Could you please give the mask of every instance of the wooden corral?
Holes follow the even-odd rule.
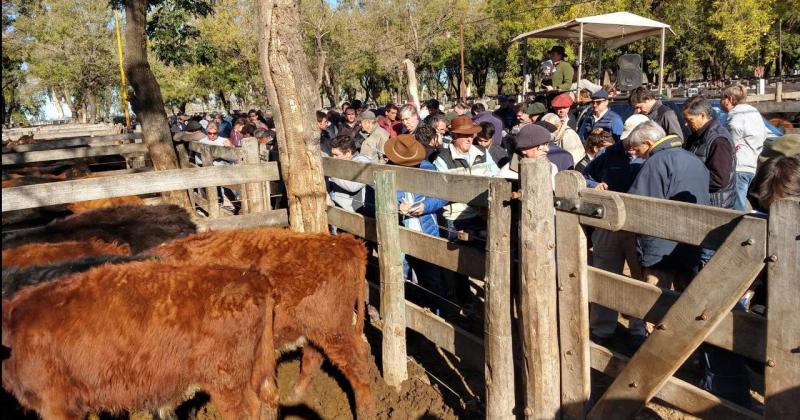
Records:
[[[550,166],[523,160],[520,171],[518,220],[512,216],[512,184],[506,180],[449,174],[402,167],[360,163],[323,158],[324,175],[372,185],[376,192],[376,219],[329,206],[329,224],[377,244],[380,269],[379,303],[383,335],[383,376],[393,386],[405,379],[405,328],[412,329],[466,364],[485,371],[486,418],[629,418],[654,397],[689,414],[707,418],[792,419],[800,417],[800,318],[796,317],[800,299],[800,200],[782,200],[773,205],[768,220],[736,211],[585,188],[583,178],[574,171],[557,174],[552,195]],[[287,211],[272,209],[269,183],[281,181],[277,164],[266,160],[254,139],[247,139],[240,149],[191,144],[188,150],[201,157],[204,167],[193,162],[188,153],[181,153],[181,169],[156,172],[134,167],[108,176],[2,189],[2,213],[85,200],[188,189],[205,230],[288,225]],[[683,293],[663,289],[629,277],[588,266],[586,226],[655,236],[712,249],[717,253]],[[467,276],[486,293],[482,338],[405,299],[400,257],[403,253]],[[703,342],[737,353],[765,366],[765,412],[764,416],[719,398],[672,375]],[[487,209],[488,236],[484,250],[452,242],[397,225],[396,191],[409,191]],[[653,333],[631,359],[589,341],[589,306],[592,302],[657,325]],[[49,150],[35,144],[3,155],[3,165],[91,155],[112,146],[119,155],[138,143],[108,145],[107,141],[136,141],[134,137],[57,140],[64,149]],[[769,287],[767,317],[731,309],[765,265]],[[237,216],[227,214],[216,201],[218,185],[240,190],[242,209]],[[590,407],[591,370],[616,378],[605,394],[595,396]],[[518,256],[512,257],[512,229],[519,229]],[[511,295],[514,268],[519,269],[519,295]],[[512,338],[516,324],[523,353],[515,354]],[[209,163],[220,159],[234,164],[218,166]]]
[[[101,136],[123,133],[123,127],[119,124],[111,124],[99,123],[97,124],[76,124],[54,125],[27,127],[4,129],[2,133],[2,139],[4,142],[8,140],[15,140],[24,135],[31,135],[38,140],[48,140],[73,137],[78,136]]]

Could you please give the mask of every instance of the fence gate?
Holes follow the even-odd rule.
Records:
[[[556,177],[555,193],[561,371],[562,411],[566,418],[629,419],[655,396],[694,415],[718,418],[762,418],[759,414],[719,398],[672,376],[704,341],[766,363],[766,418],[798,418],[800,414],[800,321],[796,311],[800,304],[800,283],[798,243],[800,236],[800,202],[785,199],[773,205],[769,232],[767,221],[740,212],[585,188],[585,180],[575,172],[564,172]],[[618,274],[587,266],[586,241],[582,225],[649,235],[716,250],[715,255],[681,294]],[[590,301],[653,323],[656,327],[630,361],[589,341],[589,305]],[[764,267],[769,264],[768,329],[766,319],[751,313],[731,310]],[[591,367],[616,377],[603,396],[595,395],[595,405],[589,408]]]

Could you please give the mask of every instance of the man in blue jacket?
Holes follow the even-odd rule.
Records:
[[[408,229],[427,234],[435,237],[439,235],[439,230],[436,213],[448,204],[447,200],[404,191],[397,191],[398,206],[402,225]],[[435,166],[425,159],[426,155],[425,147],[412,136],[402,134],[388,140],[384,146],[384,150],[389,164],[435,171]],[[414,272],[420,285],[434,294],[443,297],[447,295],[439,267],[415,257],[407,255],[405,257],[410,267]],[[426,294],[424,305],[430,307],[434,313],[439,314],[441,308],[437,299]]]
[[[682,140],[676,135],[666,135],[664,130],[656,122],[648,121],[636,128],[624,142],[624,146],[631,153],[646,159],[628,192],[632,194],[705,205],[710,205],[709,186],[709,173],[702,161],[692,153],[682,148]],[[669,289],[675,282],[675,288],[680,290],[687,285],[700,266],[700,249],[696,246],[681,244],[674,241],[637,234],[637,252],[645,280]]]
[[[623,146],[623,142],[617,142],[598,154],[586,167],[584,174],[589,188],[619,192],[627,192],[634,180],[643,162],[639,157],[632,157]],[[604,270],[618,274],[623,274],[626,263],[633,278],[641,278],[640,268],[636,254],[634,233],[624,231],[612,231],[595,227],[591,235],[592,247],[592,266]],[[618,312],[597,304],[592,304],[590,310],[590,324],[591,340],[603,346],[609,341],[616,330],[618,322]],[[646,333],[643,322],[639,320],[631,320],[630,325],[629,347],[633,353],[645,341]],[[645,116],[635,115],[627,119],[622,136],[624,140],[636,126],[648,120]]]
[[[682,148],[682,143],[676,135],[665,136],[664,130],[653,121],[641,124],[623,143],[632,152],[646,159],[628,193],[705,205],[712,205],[709,190],[710,174],[703,161],[693,153]],[[699,247],[643,235],[637,235],[637,253],[643,269],[643,280],[666,289],[672,287],[682,292],[702,266],[702,255]],[[749,380],[741,357],[712,346],[701,346],[701,357],[704,369],[704,377],[701,383],[703,388],[725,399],[747,407],[753,406],[749,391]]]
[[[593,110],[592,114],[585,117],[580,122],[578,133],[582,141],[585,141],[589,133],[595,128],[604,128],[611,132],[615,141],[619,141],[624,128],[623,121],[619,115],[609,108],[609,96],[607,92],[601,89],[591,95],[591,101],[593,106]]]

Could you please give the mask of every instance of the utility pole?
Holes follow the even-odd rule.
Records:
[[[120,73],[120,100],[125,116],[125,127],[130,128],[130,116],[128,111],[127,82],[124,69],[123,54],[121,35],[120,17],[118,10],[114,9],[114,13],[116,30],[116,40],[117,44]]]
[[[463,23],[460,26],[460,69],[461,73],[460,94],[460,100],[465,102],[466,96],[466,86],[465,75],[464,52],[464,28]]]

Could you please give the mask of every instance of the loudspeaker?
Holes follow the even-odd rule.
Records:
[[[616,82],[617,89],[621,91],[630,91],[640,86],[642,82],[643,71],[642,70],[642,57],[638,54],[626,54],[619,57],[617,61],[618,68]]]

